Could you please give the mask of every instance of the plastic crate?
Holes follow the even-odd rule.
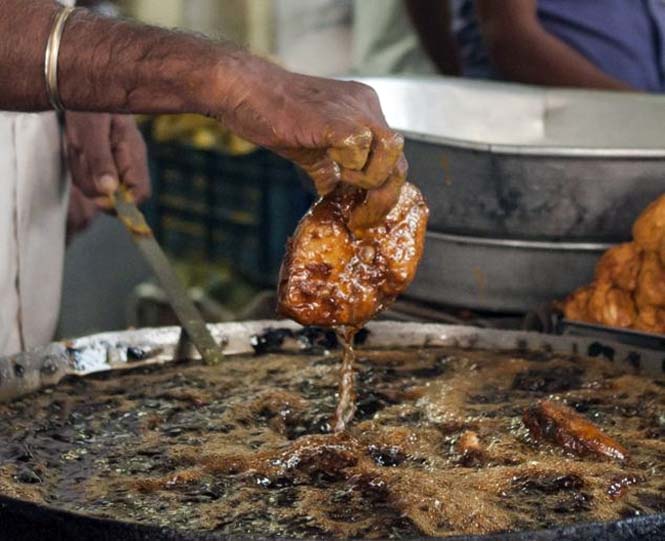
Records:
[[[203,259],[213,262],[225,261],[249,280],[259,285],[274,285],[284,252],[286,242],[312,201],[312,197],[303,187],[300,174],[293,164],[266,150],[259,149],[247,155],[233,156],[211,151],[204,151],[176,143],[157,143],[148,140],[154,196],[149,214],[157,237],[167,251],[177,257]]]

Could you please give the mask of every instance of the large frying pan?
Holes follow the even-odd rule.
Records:
[[[171,362],[177,349],[179,334],[177,327],[102,334],[48,347],[6,358],[0,358],[0,400],[11,400],[49,385],[56,385],[65,375],[74,374],[84,376],[95,372],[124,369],[147,364]],[[610,362],[626,366],[631,370],[654,376],[665,373],[665,352],[641,349],[627,345],[590,338],[550,336],[532,333],[501,331],[432,324],[409,324],[378,321],[368,326],[369,333],[365,345],[370,347],[411,346],[451,346],[499,350],[541,351],[605,357]],[[145,525],[109,520],[67,512],[52,507],[23,502],[0,496],[0,540],[23,541],[107,541],[227,541],[229,536],[180,532]],[[583,524],[534,532],[520,532],[483,536],[445,538],[449,541],[556,541],[610,540],[615,541],[659,541],[665,538],[665,513],[605,523]],[[220,324],[213,327],[213,334],[224,342],[227,354],[253,352],[253,338],[269,328],[298,328],[294,324],[274,321]]]

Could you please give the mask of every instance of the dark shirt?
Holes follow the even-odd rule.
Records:
[[[657,92],[665,90],[665,0],[538,0],[538,17],[544,29],[560,39],[580,53],[605,73],[640,90]],[[453,27],[459,46],[464,75],[470,77],[499,79],[497,72],[493,68],[477,22],[473,0],[451,0],[454,17]]]

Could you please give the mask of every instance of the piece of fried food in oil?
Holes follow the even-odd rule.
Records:
[[[304,325],[361,327],[378,312],[390,304],[406,289],[413,279],[423,252],[426,228],[429,212],[421,193],[414,185],[407,183],[402,188],[397,204],[379,225],[366,229],[351,231],[348,225],[352,211],[364,201],[365,191],[340,185],[335,191],[321,199],[302,220],[288,246],[280,274],[278,298],[280,312]]]
[[[543,400],[526,410],[523,416],[523,421],[534,439],[539,441],[546,440],[558,445],[568,452],[579,456],[592,455],[623,461],[628,458],[628,451],[620,444],[602,431],[594,424],[571,408],[559,402]]]

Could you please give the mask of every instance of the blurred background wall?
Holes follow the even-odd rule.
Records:
[[[351,50],[351,22],[352,0],[121,0],[118,4],[127,15],[149,23],[170,27],[182,27],[214,37],[225,38],[245,45],[255,52],[273,56],[292,69],[321,75],[347,72],[350,66]]]

